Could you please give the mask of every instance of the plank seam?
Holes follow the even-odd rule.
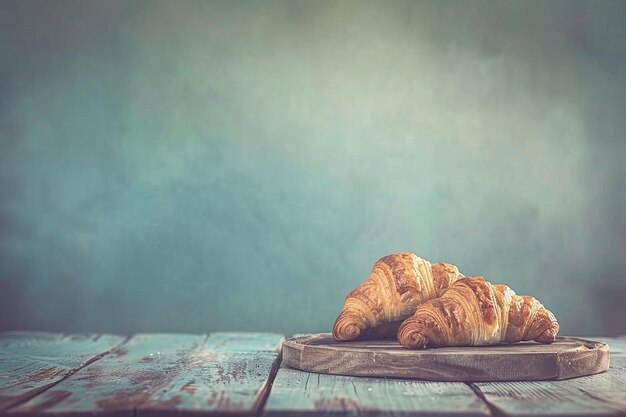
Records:
[[[503,411],[489,401],[485,396],[477,385],[473,383],[466,383],[469,387],[477,396],[488,408],[490,414],[496,417],[505,417],[509,416]]]
[[[273,383],[277,374],[279,368],[282,363],[282,356],[283,346],[282,342],[281,342],[277,356],[271,369],[266,382],[266,389],[262,391],[261,395],[260,395],[255,403],[252,408],[253,410],[252,414],[257,417],[259,417],[263,415],[265,411],[265,406],[268,400],[271,391],[273,387]]]
[[[13,409],[44,393],[53,387],[67,379],[82,369],[101,359],[115,349],[125,344],[131,338],[130,334],[117,344],[102,352],[90,358],[86,361],[78,366],[69,370],[63,377],[58,380],[39,389],[35,389],[32,395],[25,393],[16,399],[16,402],[0,412],[2,415],[7,414]]]

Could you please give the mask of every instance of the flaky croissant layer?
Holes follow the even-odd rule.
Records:
[[[419,306],[414,314],[400,324],[397,335],[399,342],[406,348],[424,348],[428,346],[464,346],[496,344],[502,342],[511,343],[528,340],[533,340],[543,343],[553,343],[559,330],[559,325],[554,315],[532,296],[517,296],[514,291],[504,284],[491,284],[482,277],[468,277],[456,281],[438,298],[427,301]]]
[[[410,252],[401,252],[385,256],[376,262],[368,279],[348,294],[342,309],[333,326],[333,335],[339,342],[361,338],[382,338],[395,336],[401,321],[413,314],[419,305],[427,300],[440,296],[452,283],[463,276],[454,265],[443,263],[432,264]]]

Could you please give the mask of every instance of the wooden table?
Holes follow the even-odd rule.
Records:
[[[207,335],[173,334],[140,334],[129,337],[105,334],[67,334],[17,331],[0,333],[0,416],[149,416],[153,415],[192,416],[210,415],[243,416],[335,416],[356,415],[379,416],[495,416],[626,415],[626,338],[590,338],[608,343],[611,350],[611,365],[609,371],[597,375],[561,381],[478,383],[450,383],[409,380],[336,376],[308,373],[280,366],[280,349],[283,336],[269,333],[214,333]]]

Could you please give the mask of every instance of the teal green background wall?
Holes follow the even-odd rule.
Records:
[[[109,331],[113,332],[158,331],[269,330],[287,333],[329,330],[346,293],[364,279],[379,256],[408,249],[429,260],[455,262],[465,274],[479,274],[540,298],[560,318],[563,334],[626,334],[626,162],[626,3],[603,1],[498,2],[168,1],[0,1],[0,328]]]

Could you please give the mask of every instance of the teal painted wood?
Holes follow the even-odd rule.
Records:
[[[371,378],[309,373],[281,366],[276,376],[264,412],[264,417],[309,416],[339,416],[356,415],[379,416],[489,416],[489,409],[467,384],[455,382],[436,382],[399,379]]]
[[[267,333],[215,333],[210,335],[202,349],[195,356],[182,373],[166,387],[156,392],[143,404],[137,410],[138,417],[146,417],[157,414],[170,415],[200,414],[205,415],[253,416],[258,414],[269,390],[269,382],[273,377],[278,364],[280,347],[283,340],[283,335]]]
[[[487,416],[489,411],[481,396],[490,404],[494,414],[503,416],[626,415],[626,357],[623,338],[600,338],[611,346],[611,366],[608,372],[592,376],[561,381],[478,383],[471,386],[464,384],[310,374],[287,368],[279,369],[265,409],[261,410],[276,365],[281,336],[267,333],[216,333],[209,336],[160,334],[137,335],[98,359],[98,354],[90,356],[85,351],[101,344],[114,346],[124,338],[107,335],[65,335],[50,333],[11,332],[0,334],[0,390],[17,387],[16,381],[30,380],[18,389],[27,389],[28,397],[19,397],[19,401],[29,400],[0,412],[0,416],[128,416],[147,417],[154,414],[247,416],[263,414],[269,417],[292,415],[317,416],[369,415],[430,416],[474,415]],[[37,374],[34,365],[52,365],[53,370]]]
[[[600,337],[598,340],[608,344],[609,346],[611,355],[626,355],[626,337],[622,337],[604,338]]]
[[[62,379],[89,363],[95,360],[101,355],[123,342],[126,338],[118,335],[86,334],[65,334],[45,332],[35,332],[16,331],[0,333],[0,413],[35,396]]]
[[[80,370],[38,396],[9,411],[9,415],[34,416],[40,415],[71,416],[75,417],[96,415],[101,416],[123,416],[132,417],[137,407],[151,396],[156,390],[160,389],[176,378],[202,346],[206,339],[206,335],[162,334],[140,334],[134,336],[125,343],[117,347],[99,360]]]
[[[209,335],[205,348],[224,353],[230,352],[239,353],[245,353],[249,352],[256,353],[260,352],[275,353],[279,351],[285,336],[280,334],[261,332],[216,332]]]
[[[512,382],[490,383],[476,383],[472,385],[483,397],[503,415],[518,416],[557,416],[588,415],[603,416],[626,415],[626,355],[619,354],[611,356],[611,363],[608,371],[600,374],[560,381]]]

